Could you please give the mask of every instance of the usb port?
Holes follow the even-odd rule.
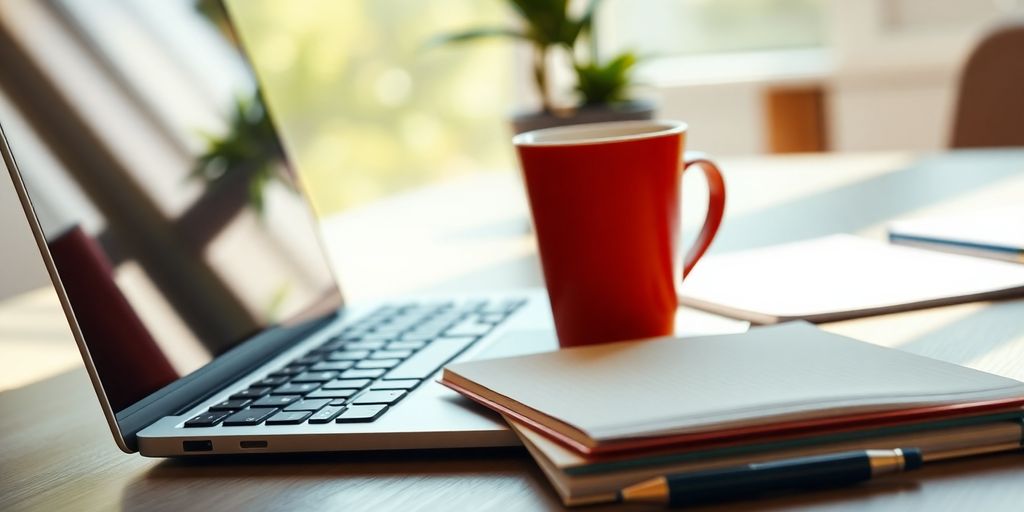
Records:
[[[197,452],[212,451],[213,448],[212,441],[208,440],[200,440],[198,441],[183,441],[183,451],[188,452]]]

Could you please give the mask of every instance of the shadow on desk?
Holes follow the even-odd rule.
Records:
[[[478,450],[396,452],[287,456],[276,455],[169,460],[160,463],[126,486],[122,502],[125,510],[241,509],[266,510],[315,508],[322,510],[551,510],[561,508],[557,496],[523,449],[514,448]],[[872,510],[875,506],[889,510],[902,501],[915,510],[924,500],[927,509],[964,509],[981,498],[992,498],[989,486],[976,483],[988,481],[994,487],[1014,484],[1007,479],[1016,477],[1009,470],[1024,462],[1018,453],[935,464],[915,473],[877,480],[860,486],[818,492],[783,495],[706,507],[700,510],[756,510],[835,509]],[[973,481],[973,492],[958,491],[954,502],[943,489],[963,482],[966,477]],[[658,507],[629,506],[583,507],[584,511],[617,510],[654,510]]]
[[[473,467],[466,473],[479,474],[494,472],[502,473],[510,463],[528,457],[528,453],[523,447],[502,447],[496,448],[432,449],[399,451],[379,451],[291,454],[222,455],[207,457],[164,459],[148,471],[143,478],[149,480],[202,477],[207,478],[227,477],[272,477],[308,475],[325,476],[342,476],[365,475],[370,467],[375,477],[408,476],[427,476],[434,474],[456,475],[460,467]],[[230,475],[223,472],[230,468]]]
[[[559,508],[557,497],[523,448],[502,448],[498,449],[437,450],[289,455],[262,455],[166,460],[154,466],[126,486],[122,502],[125,510],[243,509],[248,510],[272,510],[314,508],[321,510],[538,510]]]

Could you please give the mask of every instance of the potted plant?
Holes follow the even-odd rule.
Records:
[[[547,127],[603,121],[651,119],[654,113],[654,105],[651,101],[631,100],[628,95],[632,72],[637,57],[628,51],[601,62],[598,58],[594,36],[593,21],[600,0],[591,0],[579,17],[574,17],[569,10],[570,0],[507,0],[511,7],[521,20],[521,27],[482,27],[440,36],[433,43],[462,43],[490,37],[510,37],[529,43],[533,49],[532,74],[541,104],[539,111],[516,114],[511,122],[516,133]],[[548,63],[552,50],[563,48],[569,56],[576,79],[577,104],[567,106],[555,105],[551,96]]]

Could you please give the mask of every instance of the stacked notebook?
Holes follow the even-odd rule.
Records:
[[[617,489],[660,474],[844,449],[918,447],[931,457],[1020,442],[1024,383],[823,332],[806,322],[751,329],[748,333],[681,339],[670,338],[582,347],[555,352],[455,364],[446,368],[441,383],[505,415],[568,505],[612,500]]]

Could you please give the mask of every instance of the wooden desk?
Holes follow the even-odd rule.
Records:
[[[209,510],[213,509],[406,510],[558,509],[557,497],[523,450],[373,454],[174,461],[152,460],[119,452],[112,441],[84,372],[78,368],[27,387],[0,394],[0,510],[43,509]],[[731,192],[727,218],[715,251],[726,251],[838,232],[882,236],[886,220],[914,213],[953,212],[1024,199],[1024,151],[962,153],[921,157],[893,154],[761,158],[723,162]],[[414,289],[465,290],[540,284],[533,242],[525,223],[525,209],[514,173],[470,177],[367,207],[325,222],[332,239],[361,251],[336,255],[349,295],[365,297]],[[925,509],[1019,510],[1024,499],[1024,461],[1018,453],[933,465],[919,472],[855,488],[751,502],[716,509],[914,510]],[[1024,378],[1024,299],[991,304],[971,304],[825,325],[829,330],[1017,378]],[[362,227],[371,222],[388,226],[391,237],[385,241]],[[410,245],[416,247],[417,266],[400,279],[392,277],[406,268]],[[686,218],[699,216],[700,201],[688,199]],[[687,186],[686,197],[699,198],[700,186]],[[391,275],[384,290],[377,289],[382,274]],[[63,321],[53,302],[52,322]],[[69,335],[64,341],[67,350],[74,350]],[[400,255],[386,250],[404,246]],[[1,309],[18,308],[17,301]]]

